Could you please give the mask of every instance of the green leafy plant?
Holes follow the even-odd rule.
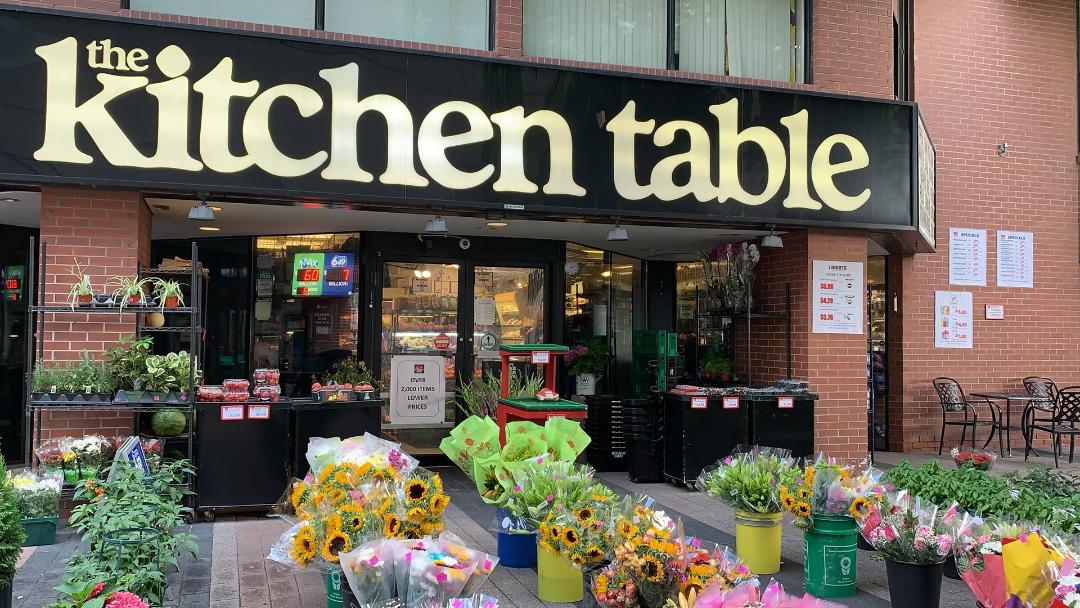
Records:
[[[151,280],[153,287],[153,294],[157,297],[160,310],[163,312],[166,306],[166,300],[169,298],[177,298],[176,306],[184,307],[184,302],[182,284],[174,280],[164,280],[156,277]]]
[[[723,381],[728,381],[735,380],[736,378],[731,360],[717,353],[709,352],[703,357],[699,363],[699,371],[703,377],[712,379],[713,378]]]
[[[150,355],[146,357],[144,370],[139,375],[136,381],[138,386],[147,391],[158,392],[175,391],[184,393],[188,392],[191,386],[191,360],[186,350],[162,355]],[[195,376],[197,381],[199,375],[197,369]]]
[[[354,357],[348,357],[332,364],[330,373],[325,375],[323,379],[323,384],[329,384],[334,383],[339,385],[350,384],[355,387],[365,384],[369,384],[377,391],[381,390],[381,384],[367,367],[365,362]]]
[[[21,521],[22,517],[11,480],[4,474],[0,480],[0,586],[10,586],[15,574],[17,561],[21,553],[22,544],[25,540],[25,534]],[[0,470],[6,470],[6,463],[0,456]]]
[[[134,276],[129,277],[111,277],[104,282],[107,289],[110,285],[116,286],[112,293],[113,299],[118,305],[121,313],[126,305],[131,304],[141,304],[146,296],[146,290],[152,283],[151,279],[147,278],[139,279]]]
[[[84,273],[83,269],[76,259],[74,260],[75,268],[71,273],[75,280],[70,286],[69,291],[69,303],[73,311],[80,299],[86,301],[92,300],[94,293],[90,276]]]
[[[606,371],[610,356],[607,344],[603,341],[598,339],[592,339],[571,349],[566,358],[568,374],[576,376],[586,374],[592,374],[599,378]]]
[[[55,368],[39,364],[34,369],[31,376],[31,392],[38,393],[47,393],[52,392],[57,383],[57,371]]]
[[[195,555],[198,548],[192,535],[177,531],[191,511],[181,503],[190,492],[179,484],[194,472],[191,466],[185,459],[162,465],[157,474],[147,477],[141,468],[124,460],[113,466],[108,481],[102,482],[89,481],[76,490],[75,500],[88,501],[74,508],[69,524],[82,536],[85,552],[75,554],[67,561],[64,582],[57,590],[71,596],[100,581],[109,581],[114,588],[129,591],[147,599],[153,605],[162,605],[167,571],[177,565],[180,552],[185,551]],[[115,535],[134,536],[132,530],[140,532],[142,542],[121,548],[106,540]]]
[[[789,450],[754,446],[747,450],[738,451],[720,462],[714,468],[704,471],[697,480],[697,487],[711,496],[719,498],[734,509],[754,513],[781,513],[784,509],[780,496],[780,488],[793,484],[801,471],[797,468]]]
[[[136,338],[128,336],[121,339],[116,345],[103,353],[106,363],[106,368],[113,381],[116,388],[127,390],[133,390],[137,389],[136,383],[140,376],[146,369],[146,359],[150,356],[153,342],[151,337]]]

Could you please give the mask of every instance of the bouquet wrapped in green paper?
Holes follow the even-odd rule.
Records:
[[[440,444],[440,449],[458,465],[467,476],[479,482],[474,476],[474,460],[483,459],[499,454],[499,428],[495,421],[486,417],[471,416],[453,429],[448,437],[444,438]]]

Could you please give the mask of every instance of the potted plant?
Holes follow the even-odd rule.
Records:
[[[789,450],[756,446],[751,447],[739,446],[734,453],[713,467],[702,472],[697,481],[697,489],[722,500],[735,510],[736,553],[754,574],[773,574],[779,571],[783,512],[799,496],[790,494],[784,489],[792,485],[799,473]]]
[[[163,280],[159,278],[152,279],[153,285],[153,293],[157,298],[159,306],[162,311],[167,308],[175,308],[184,306],[183,292],[181,283],[174,280]]]
[[[136,306],[144,304],[146,297],[146,288],[151,284],[151,280],[147,278],[139,279],[133,276],[131,277],[111,277],[106,282],[106,286],[115,285],[116,287],[113,292],[113,299],[118,305],[121,313],[125,306]]]
[[[40,364],[34,368],[31,377],[31,401],[40,402],[48,402],[52,401],[57,391],[56,378],[56,370]]]
[[[141,401],[143,389],[139,383],[146,366],[146,358],[150,356],[153,342],[151,337],[136,338],[128,336],[123,338],[114,346],[103,353],[105,360],[105,368],[116,390],[115,400],[135,402]]]
[[[958,508],[955,502],[947,510],[902,490],[888,493],[883,504],[872,504],[857,517],[861,533],[885,559],[892,605],[937,608],[940,602],[940,593],[943,565],[952,552],[953,538],[948,529],[956,523]]]
[[[737,379],[734,373],[733,366],[731,360],[714,352],[708,352],[701,360],[699,364],[699,372],[702,378],[709,380],[716,380],[722,382],[729,382]]]
[[[594,395],[597,381],[606,371],[610,356],[606,343],[601,340],[594,339],[585,344],[580,344],[571,349],[565,359],[567,366],[568,373],[576,378],[575,393],[581,395]]]
[[[138,375],[137,384],[145,391],[143,401],[156,403],[163,402],[174,403],[187,400],[190,389],[190,358],[186,350],[162,355],[150,355],[146,357],[144,370]],[[199,374],[196,370],[196,380]]]
[[[22,516],[18,506],[13,486],[6,474],[0,480],[0,607],[10,607],[12,603],[12,583],[16,570],[16,565],[21,553],[21,548],[26,537],[22,524]],[[4,459],[0,456],[0,470],[6,470]]]
[[[71,273],[75,280],[69,288],[69,301],[73,311],[76,306],[88,306],[92,304],[94,300],[94,294],[90,276],[84,273],[82,268],[76,260],[75,263],[75,269]]]
[[[365,362],[355,357],[347,357],[332,364],[330,373],[324,376],[322,385],[337,385],[347,389],[352,389],[358,392],[371,394],[378,392],[381,388],[380,382],[375,378],[373,373],[366,366]]]
[[[966,450],[959,448],[952,448],[951,455],[958,469],[967,466],[980,471],[989,471],[998,457],[995,452],[983,450]]]
[[[11,480],[22,517],[22,525],[26,534],[25,546],[52,545],[55,541],[55,533],[59,518],[59,499],[61,487],[61,477],[48,475],[40,476],[28,471],[11,476]]]

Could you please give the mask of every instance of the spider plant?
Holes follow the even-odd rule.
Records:
[[[117,285],[116,289],[112,292],[114,300],[117,301],[122,314],[125,305],[130,304],[141,304],[146,297],[145,288],[152,283],[148,278],[139,279],[133,276],[131,277],[112,277],[106,281],[106,286],[111,285]]]
[[[94,294],[90,276],[84,273],[83,269],[76,259],[74,261],[75,265],[70,274],[75,278],[75,282],[69,287],[69,301],[72,311],[79,304],[85,304],[93,301]]]
[[[158,299],[159,306],[162,312],[167,308],[174,308],[184,306],[184,301],[182,288],[182,284],[174,280],[163,280],[159,278],[153,278],[153,293]]]

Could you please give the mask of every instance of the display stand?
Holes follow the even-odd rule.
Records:
[[[552,417],[562,417],[581,420],[587,418],[587,408],[585,404],[564,399],[540,400],[534,397],[522,397],[510,398],[509,393],[510,362],[512,358],[520,359],[525,358],[530,364],[542,366],[545,379],[544,387],[554,391],[557,365],[557,361],[569,353],[568,346],[547,344],[533,344],[531,345],[501,345],[499,351],[501,362],[500,391],[496,412],[498,424],[500,428],[500,444],[505,444],[505,427],[508,422],[519,420],[528,420],[541,423]]]

